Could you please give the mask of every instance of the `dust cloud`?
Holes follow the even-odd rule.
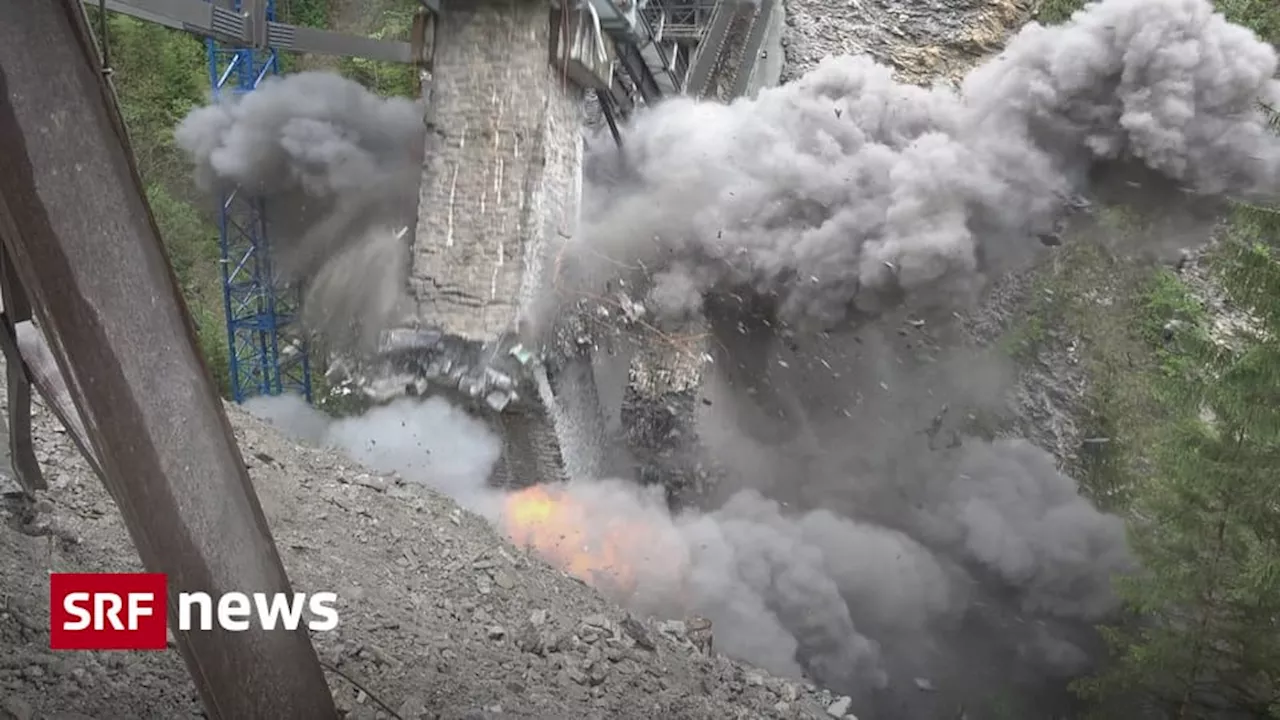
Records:
[[[623,152],[600,153],[585,231],[580,234],[580,274],[601,281],[613,280],[619,262],[645,269],[635,280],[655,287],[653,309],[683,312],[710,296],[739,291],[773,299],[778,320],[802,329],[822,329],[870,319],[899,306],[945,314],[972,301],[990,276],[1025,265],[1089,192],[1108,188],[1089,181],[1124,168],[1146,168],[1162,206],[1174,211],[1190,193],[1272,196],[1280,186],[1280,141],[1268,129],[1259,103],[1279,100],[1275,50],[1244,28],[1230,24],[1204,0],[1106,0],[1058,27],[1026,26],[999,56],[971,72],[958,92],[948,87],[924,88],[896,83],[891,70],[864,56],[833,57],[794,82],[728,105],[679,98],[667,101],[630,127]]]
[[[947,461],[933,460],[924,475],[895,487],[873,476],[845,478],[847,484],[905,493],[914,513],[893,524],[821,509],[796,511],[754,489],[740,490],[715,509],[671,512],[659,490],[616,479],[570,484],[563,493],[579,526],[542,528],[556,536],[543,554],[570,566],[573,553],[600,551],[629,583],[612,582],[609,576],[586,578],[635,611],[676,618],[699,615],[713,620],[719,650],[788,677],[810,676],[870,707],[925,680],[945,691],[966,673],[963,662],[978,656],[977,643],[996,644],[1006,663],[993,687],[1012,682],[1010,674],[1063,677],[1087,668],[1089,651],[1075,643],[1079,622],[1101,618],[1114,607],[1110,576],[1131,569],[1120,519],[1097,512],[1077,492],[1075,482],[1054,470],[1052,458],[1022,441],[969,441]],[[521,540],[502,517],[511,500],[485,482],[501,446],[486,427],[439,399],[401,399],[357,417],[332,420],[293,397],[253,399],[245,407],[301,440],[342,451],[379,472],[391,472],[449,494]],[[975,629],[972,613],[996,613]]]
[[[954,315],[971,310],[993,277],[1025,268],[1061,240],[1065,223],[1094,204],[1124,200],[1174,217],[1206,197],[1268,198],[1280,194],[1280,139],[1268,128],[1262,106],[1280,100],[1276,51],[1246,29],[1229,23],[1205,0],[1104,0],[1057,27],[1027,26],[956,89],[908,87],[868,57],[831,58],[797,81],[727,105],[673,98],[634,122],[623,146],[590,156],[586,227],[563,254],[575,260],[557,286],[597,294],[620,285],[618,268],[636,268],[624,286],[641,289],[649,311],[679,328],[693,312],[710,320],[717,360],[698,427],[708,453],[727,469],[719,500],[707,513],[675,520],[705,533],[689,552],[696,591],[686,597],[716,621],[723,646],[774,669],[803,668],[824,683],[858,696],[859,707],[901,718],[954,714],[957,702],[1018,686],[1040,696],[1035,716],[1053,715],[1061,678],[1089,669],[1097,643],[1088,626],[1117,608],[1110,579],[1133,568],[1122,521],[1093,507],[1045,451],[1017,439],[985,439],[981,418],[1000,410],[1009,375],[984,353],[956,349]],[[1118,250],[1137,254],[1164,249],[1170,239],[1143,235]]]
[[[237,191],[266,201],[265,229],[273,249],[273,268],[281,281],[305,283],[302,322],[323,336],[331,348],[367,348],[380,329],[398,321],[406,310],[409,250],[416,221],[417,196],[424,140],[421,104],[402,98],[381,98],[353,81],[325,72],[305,72],[266,79],[256,90],[193,110],[175,130],[176,141],[194,161],[197,186],[215,195]]]
[[[672,512],[655,491],[621,479],[572,484],[560,499],[585,509],[576,537],[608,542],[633,581],[601,586],[635,609],[671,617],[700,614],[714,621],[717,648],[781,674],[805,674],[851,697],[872,717],[952,717],[1014,687],[1034,701],[1019,717],[1053,717],[1064,701],[1064,679],[1089,669],[1099,652],[1090,625],[1117,609],[1112,578],[1134,570],[1122,520],[1095,508],[1047,453],[1020,439],[994,438],[980,428],[985,415],[1002,409],[1009,374],[990,354],[959,349],[926,331],[971,308],[991,278],[1025,266],[1056,241],[1066,218],[1116,189],[1115,178],[1144,177],[1137,199],[1173,212],[1195,196],[1268,197],[1280,191],[1280,141],[1265,128],[1259,104],[1280,101],[1275,50],[1215,13],[1206,0],[1104,0],[1057,27],[1028,26],[994,59],[972,72],[959,89],[904,86],[868,57],[833,58],[795,82],[728,105],[672,99],[634,119],[622,151],[599,151],[591,160],[584,231],[568,245],[561,286],[595,293],[627,266],[646,269],[629,278],[657,319],[703,313],[714,327],[717,358],[697,424],[711,461],[721,468],[720,494],[702,507]],[[263,400],[257,409],[301,436],[458,496],[502,525],[507,498],[485,487],[499,441],[440,400],[402,400],[358,418],[328,422],[282,400]],[[262,179],[257,168],[296,173],[282,129],[323,99],[301,104],[261,100],[265,138],[238,126],[248,109],[210,109],[186,126],[183,142],[217,178]],[[362,101],[365,115],[342,117],[390,140],[402,127],[399,112]],[[278,162],[219,161],[218,147],[264,147]],[[331,258],[333,234],[297,234],[304,258]],[[646,528],[639,543],[612,530],[622,522]],[[397,220],[407,214],[408,201],[385,210]],[[307,181],[295,178],[292,192],[307,198]],[[341,199],[336,179],[320,188]],[[386,287],[361,280],[343,287]]]
[[[300,396],[286,395],[274,397],[255,397],[244,401],[245,409],[294,438],[312,446],[337,450],[372,470],[383,473],[395,473],[407,480],[424,484],[452,497],[465,507],[489,518],[495,517],[500,495],[485,483],[500,453],[500,440],[480,421],[440,398],[419,399],[403,398],[371,409],[359,416],[336,419],[308,404]]]

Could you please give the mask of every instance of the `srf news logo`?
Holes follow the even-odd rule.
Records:
[[[168,613],[167,575],[152,573],[51,573],[50,578],[50,648],[54,650],[163,650],[167,647]],[[303,623],[304,609],[314,616],[305,626],[314,631],[331,631],[337,627],[339,619],[334,606],[338,597],[331,592],[283,594],[228,592],[215,599],[203,592],[178,594],[178,631],[211,631],[215,624],[226,631],[245,631],[253,628],[295,630]]]

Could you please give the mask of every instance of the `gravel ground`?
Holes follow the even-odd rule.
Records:
[[[801,683],[777,679],[707,651],[712,636],[699,618],[661,622],[630,617],[588,587],[503,541],[486,522],[441,495],[367,472],[339,455],[298,446],[235,406],[227,409],[289,574],[298,591],[336,590],[343,623],[337,632],[314,636],[321,659],[367,688],[361,691],[335,672],[328,675],[340,707],[351,718],[390,718],[379,700],[403,718],[759,718],[829,718],[828,709],[842,699]],[[52,487],[33,507],[8,502],[0,535],[0,564],[5,580],[0,612],[0,718],[177,718],[202,716],[199,704],[176,649],[162,652],[48,652],[47,571],[131,571],[141,569],[117,511],[54,418],[39,407],[35,427],[37,453]]]
[[[1029,12],[1028,0],[787,0],[787,25],[783,38],[786,60],[783,76],[784,81],[801,75],[825,57],[833,55],[866,53],[895,68],[900,78],[911,82],[925,82],[938,77],[956,78],[977,60],[999,49],[1010,29],[1024,22]]]

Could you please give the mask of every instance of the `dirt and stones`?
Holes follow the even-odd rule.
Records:
[[[235,406],[227,409],[284,562],[297,591],[337,591],[342,622],[338,631],[313,635],[339,708],[350,718],[708,718],[830,718],[842,699],[799,682],[778,679],[714,653],[714,630],[699,618],[667,621],[631,617],[587,587],[501,539],[486,521],[459,508],[452,500],[395,478],[368,472],[340,455],[298,446]],[[5,578],[0,603],[0,718],[24,720],[199,717],[202,709],[176,649],[162,652],[52,652],[48,650],[48,571],[136,571],[141,567],[114,505],[53,418],[38,406],[35,427],[37,454],[51,487],[33,504],[8,496],[0,532],[0,567]]]
[[[786,0],[787,25],[783,38],[786,62],[783,72],[784,81],[797,78],[827,56],[865,53],[894,68],[900,79],[912,82],[928,82],[941,77],[955,79],[980,59],[1000,49],[1011,29],[1021,25],[1029,14],[1029,0]]]

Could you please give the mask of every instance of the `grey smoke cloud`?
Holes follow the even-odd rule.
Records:
[[[368,343],[381,328],[396,321],[405,310],[409,249],[414,229],[424,133],[420,103],[401,98],[380,98],[355,82],[330,73],[306,72],[266,80],[257,90],[193,110],[174,132],[177,142],[193,159],[197,184],[208,192],[236,189],[265,199],[275,268],[286,280],[308,280],[303,320],[334,346]]]
[[[1279,99],[1275,50],[1245,29],[1228,23],[1205,0],[1106,0],[1059,27],[1028,26],[1015,36],[1001,55],[974,70],[957,90],[906,86],[868,57],[832,57],[803,78],[728,105],[671,99],[631,126],[620,161],[612,150],[595,160],[615,176],[589,198],[590,222],[581,237],[584,276],[612,277],[612,267],[591,267],[588,259],[604,254],[613,262],[641,263],[661,291],[654,305],[682,308],[708,294],[736,289],[778,299],[777,314],[788,324],[826,328],[902,306],[949,310],[970,300],[990,276],[1016,267],[1038,251],[1037,234],[1052,232],[1065,209],[1101,166],[1143,165],[1176,186],[1207,194],[1273,195],[1280,186],[1280,140],[1267,130],[1257,103]],[[689,286],[688,298],[674,298],[672,288]]]
[[[620,540],[612,533],[613,558],[635,576],[635,586],[615,587],[604,577],[597,585],[634,610],[666,617],[705,616],[713,621],[718,649],[784,676],[807,675],[870,704],[895,681],[917,693],[913,680],[958,673],[936,664],[939,655],[952,665],[963,661],[946,653],[977,654],[971,643],[939,648],[935,630],[957,622],[983,600],[995,602],[984,585],[1015,593],[1027,617],[1041,620],[1000,629],[1021,650],[1018,660],[1065,672],[1078,670],[1085,652],[1050,623],[1058,619],[1096,619],[1112,609],[1111,575],[1131,569],[1120,519],[1100,513],[1078,495],[1075,483],[1055,470],[1048,454],[1019,441],[972,442],[932,465],[922,480],[931,491],[913,498],[919,516],[899,519],[899,526],[846,517],[827,509],[793,510],[751,488],[738,491],[716,509],[672,513],[659,491],[616,479],[570,484],[564,491],[587,525],[564,543],[602,543],[619,518],[633,530]],[[378,471],[391,472],[449,494],[501,525],[502,494],[485,483],[501,446],[487,428],[442,400],[400,400],[357,417],[330,420],[295,397],[252,399],[246,408],[304,441],[340,450]],[[971,566],[992,572],[1003,582],[990,583],[969,570]],[[883,483],[883,478],[867,477],[850,482]]]
[[[419,399],[405,398],[371,409],[359,416],[336,419],[308,404],[300,396],[255,396],[244,403],[245,409],[296,439],[313,446],[338,450],[375,472],[396,473],[408,480],[425,485],[450,496],[472,511],[493,517],[500,494],[487,486],[486,481],[500,453],[500,441],[478,420],[440,398]]]
[[[1138,202],[1174,216],[1198,196],[1274,197],[1280,190],[1280,140],[1267,129],[1259,104],[1280,99],[1275,49],[1216,14],[1204,0],[1105,0],[1060,27],[1029,26],[956,89],[907,87],[867,57],[832,58],[795,82],[728,105],[672,99],[635,120],[622,150],[596,150],[591,159],[586,227],[565,255],[577,261],[559,288],[579,283],[595,294],[624,267],[638,268],[628,285],[646,288],[648,307],[677,324],[698,308],[730,315],[716,330],[719,393],[699,428],[714,457],[729,466],[729,485],[719,507],[672,522],[705,532],[690,555],[699,592],[682,597],[717,622],[724,647],[778,671],[802,669],[843,691],[860,695],[860,707],[894,717],[932,717],[955,712],[955,701],[1021,684],[1059,702],[1052,680],[1088,669],[1097,647],[1087,627],[1116,608],[1111,579],[1134,568],[1121,519],[1095,509],[1046,452],[1017,440],[980,440],[965,435],[967,418],[1003,399],[988,381],[967,387],[991,363],[898,331],[910,315],[946,332],[951,314],[969,309],[992,277],[1027,266],[1085,196]],[[920,434],[951,401],[939,446]],[[914,677],[931,678],[942,691],[932,705],[912,686]],[[1128,237],[1132,253],[1158,249],[1164,238]],[[754,340],[734,323],[770,327]]]
[[[614,280],[619,267],[644,267],[636,278],[661,316],[701,312],[708,297],[729,308],[698,432],[727,472],[724,495],[705,508],[674,515],[650,492],[622,480],[577,484],[567,490],[592,519],[631,518],[646,525],[645,543],[631,559],[644,581],[618,598],[633,607],[672,617],[697,612],[714,620],[718,648],[782,674],[804,673],[858,698],[857,708],[878,717],[954,717],[957,699],[1023,682],[1032,687],[1086,669],[1094,652],[1086,625],[1116,608],[1111,577],[1133,569],[1121,519],[1094,509],[1048,454],[1019,440],[971,438],[966,417],[1002,404],[1002,372],[989,360],[897,332],[906,310],[933,320],[967,308],[990,277],[1032,260],[1077,194],[1110,191],[1115,179],[1137,171],[1151,183],[1139,198],[1168,210],[1186,202],[1180,187],[1207,194],[1274,195],[1280,187],[1280,141],[1266,132],[1256,103],[1280,98],[1274,50],[1216,15],[1204,0],[1106,0],[1059,28],[1028,27],[956,89],[903,86],[867,57],[833,58],[796,82],[727,106],[673,99],[635,119],[620,158],[611,148],[593,156],[585,231],[570,245],[562,288]],[[302,422],[300,433],[471,501],[493,517],[494,493],[483,485],[498,444],[486,430],[465,427],[446,407],[403,403],[322,430]],[[299,201],[323,196],[336,208],[349,190],[361,209],[366,186],[318,171],[286,137],[306,137],[311,127],[292,103],[263,100],[261,115],[224,108],[189,126],[184,142],[221,179],[287,177]],[[327,117],[338,137],[363,122],[372,137],[410,136],[408,119],[374,104],[359,117],[335,110]],[[324,224],[327,213],[306,209],[319,231],[298,233],[303,258],[330,259],[344,234]],[[359,308],[357,289],[385,286],[343,273],[333,279]],[[463,466],[450,468],[425,446],[465,448]],[[838,328],[837,332],[797,333],[780,342],[777,319],[796,328]],[[769,309],[763,320],[734,305],[737,297]],[[216,153],[220,146],[263,149],[270,162],[247,152]],[[758,337],[738,336],[738,320],[765,328]],[[949,403],[938,433],[922,433]],[[367,177],[378,163],[350,163]],[[389,217],[407,209],[388,198]]]

